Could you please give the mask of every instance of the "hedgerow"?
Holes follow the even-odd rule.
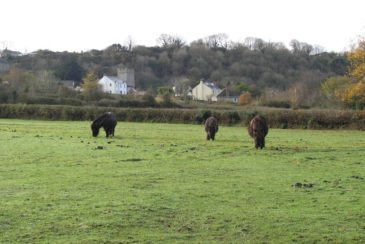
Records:
[[[0,118],[38,119],[49,120],[87,120],[91,121],[104,112],[109,111],[115,112],[119,121],[142,122],[179,123],[202,124],[210,116],[216,116],[221,125],[239,125],[246,126],[255,115],[260,114],[266,118],[271,128],[280,128],[284,129],[289,128],[318,129],[365,129],[365,110],[303,110],[281,109],[253,108],[248,108],[244,110],[232,110],[206,109],[202,110],[198,109],[150,108],[128,108],[104,107],[53,105],[35,105],[13,104],[0,104]]]

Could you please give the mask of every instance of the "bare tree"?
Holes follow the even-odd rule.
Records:
[[[8,49],[9,45],[9,41],[3,40],[1,42],[2,50],[4,50]]]
[[[290,43],[291,49],[292,47],[292,52],[295,54],[304,54],[309,55],[311,54],[313,50],[313,46],[309,44],[303,42],[299,42],[299,41],[294,39]]]
[[[265,41],[259,38],[251,37],[247,37],[244,42],[246,47],[247,47],[251,50],[262,50],[265,46]]]
[[[31,83],[31,87],[34,91],[36,93],[49,94],[53,94],[57,92],[58,91],[59,83],[59,79],[57,79],[54,75],[52,71],[46,70],[38,70],[40,71],[36,72],[35,78]]]
[[[214,49],[217,48],[222,48],[227,49],[231,47],[232,43],[228,38],[228,35],[223,33],[221,33],[217,34],[211,35],[205,38],[204,39],[203,41],[205,42],[207,46]]]
[[[128,36],[124,43],[128,51],[132,51],[135,46],[135,40],[131,37],[133,36]]]
[[[184,98],[185,99],[187,98],[189,91],[190,93],[191,87],[191,80],[186,77],[177,77],[173,82],[174,85],[173,88],[174,91],[176,96],[179,96]]]
[[[164,48],[169,48],[178,49],[184,46],[185,45],[185,41],[181,38],[182,37],[176,36],[165,34],[161,34],[159,38],[157,39],[158,45],[162,46]]]
[[[311,54],[315,55],[325,52],[325,48],[319,45],[314,45],[313,49]]]

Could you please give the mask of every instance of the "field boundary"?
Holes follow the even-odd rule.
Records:
[[[258,114],[265,116],[271,128],[280,128],[284,129],[291,128],[314,129],[350,129],[365,130],[365,110],[308,110],[276,109],[256,108],[252,107],[245,109],[236,110],[200,109],[143,108],[124,108],[85,106],[86,107],[58,105],[37,105],[15,104],[0,104],[0,118],[33,119],[51,120],[78,121],[93,120],[101,114],[107,111],[115,112],[119,121],[138,122],[180,123],[191,124],[202,124],[209,116],[213,115],[218,118],[220,124],[225,125],[247,125],[251,118]]]

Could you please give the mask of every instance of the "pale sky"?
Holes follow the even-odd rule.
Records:
[[[303,42],[324,47],[327,51],[341,52],[350,49],[350,45],[356,42],[360,36],[365,36],[365,0],[210,0],[64,0],[0,0],[0,50],[6,46],[10,49],[25,52],[30,52],[40,49],[48,49],[54,51],[86,51],[92,49],[103,49],[115,43],[125,44],[129,37],[138,45],[152,46],[157,45],[157,38],[162,34],[178,35],[188,43],[214,34],[223,33],[227,34],[230,40],[243,42],[246,37],[254,37],[273,42],[281,42],[287,45],[293,39]]]

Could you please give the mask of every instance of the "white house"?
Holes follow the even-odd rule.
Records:
[[[128,87],[127,82],[122,80],[117,77],[104,75],[99,81],[98,83],[101,85],[103,92],[113,94],[117,94],[126,95],[128,92]]]
[[[124,95],[136,92],[135,87],[135,79],[134,70],[120,66],[117,70],[117,76],[112,76],[104,75],[99,81],[99,83],[102,87],[103,92],[113,94],[119,94]]]
[[[217,95],[221,93],[222,90],[212,82],[206,82],[200,81],[200,82],[197,86],[192,89],[192,96],[194,100],[213,101],[217,101]]]

